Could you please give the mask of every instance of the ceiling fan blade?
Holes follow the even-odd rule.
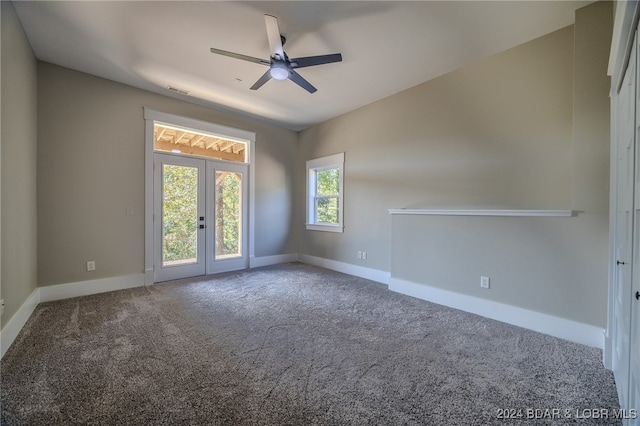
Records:
[[[270,72],[270,70],[267,70],[254,84],[254,85],[250,87],[250,90],[256,90],[263,86],[264,84],[272,78]]]
[[[279,27],[277,18],[273,16],[264,14],[265,20],[268,40],[270,49],[270,53],[272,57],[276,57],[279,59],[285,59]]]
[[[214,48],[210,48],[211,53],[217,54],[247,61],[261,64],[269,66],[271,62],[268,60],[266,60],[245,55],[240,54],[219,49]]]
[[[335,54],[321,55],[291,59],[290,64],[292,68],[300,68],[331,63],[338,62],[342,62],[342,55],[339,53]]]
[[[289,80],[290,79],[291,80],[298,85],[306,90],[310,93],[314,93],[318,90],[306,80],[303,77],[293,70],[290,70]]]

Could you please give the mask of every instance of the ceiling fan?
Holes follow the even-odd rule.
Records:
[[[340,53],[305,57],[290,59],[283,49],[286,39],[280,32],[277,18],[270,15],[265,15],[267,34],[271,54],[269,60],[262,59],[236,53],[214,48],[209,49],[213,53],[228,56],[234,58],[269,66],[269,69],[251,86],[250,90],[257,90],[272,78],[279,80],[289,79],[310,93],[314,93],[318,90],[294,70],[294,69],[312,66],[342,61],[342,56]]]

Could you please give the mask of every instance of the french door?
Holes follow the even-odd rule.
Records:
[[[175,155],[154,153],[154,282],[242,269],[247,268],[247,242],[248,192],[247,165]]]

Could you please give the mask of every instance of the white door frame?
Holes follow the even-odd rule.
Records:
[[[254,234],[255,224],[255,144],[256,134],[250,131],[234,128],[213,123],[158,111],[144,106],[145,134],[145,207],[144,220],[145,224],[144,237],[145,254],[144,259],[144,265],[145,285],[151,285],[154,281],[154,248],[156,244],[154,232],[154,122],[156,121],[199,130],[210,133],[244,140],[248,142],[248,175],[249,199],[247,237],[247,250],[249,266],[255,256],[255,238]]]
[[[160,184],[154,186],[154,217],[159,219],[154,221],[154,239],[159,242],[154,244],[154,262],[157,267],[154,271],[154,281],[164,281],[191,276],[205,275],[207,265],[206,248],[207,237],[205,228],[197,228],[197,256],[194,263],[171,265],[163,266],[163,243],[160,242],[163,237],[163,224],[164,219],[163,208],[164,192],[162,184],[165,164],[194,168],[198,169],[197,186],[197,201],[196,226],[206,225],[204,220],[197,221],[198,217],[205,218],[207,210],[206,195],[207,165],[204,159],[174,155],[167,153],[154,153],[154,181]]]
[[[248,210],[243,205],[242,212],[242,225],[241,246],[242,256],[225,259],[216,259],[216,250],[215,246],[216,234],[216,224],[215,185],[210,184],[215,181],[215,171],[224,171],[242,173],[242,200],[246,199],[246,192],[248,188],[248,168],[246,164],[226,163],[208,160],[206,166],[206,185],[207,209],[206,268],[206,273],[211,274],[242,269],[246,269],[249,265],[249,258],[247,250],[247,227]]]

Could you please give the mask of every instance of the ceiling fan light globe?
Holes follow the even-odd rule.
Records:
[[[288,78],[289,76],[289,70],[284,67],[273,67],[270,69],[270,73],[271,77],[277,80],[284,80]]]

